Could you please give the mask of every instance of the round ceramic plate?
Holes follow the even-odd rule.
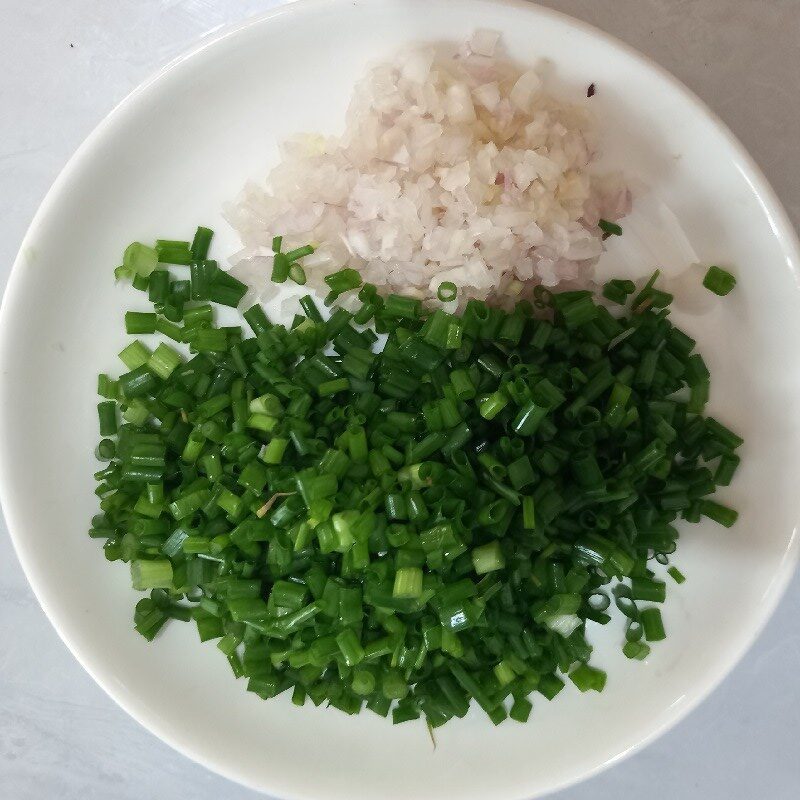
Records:
[[[5,516],[24,569],[43,607],[64,641],[96,681],[136,719],[185,755],[235,780],[283,798],[425,798],[469,800],[528,798],[584,778],[647,742],[688,712],[731,669],[773,610],[796,562],[800,472],[800,359],[800,299],[797,240],[774,194],[741,146],[701,103],[662,70],[614,40],[574,20],[528,4],[479,0],[319,0],[288,6],[221,36],[175,62],[123,102],[85,142],[52,188],[25,238],[3,301],[0,352],[0,483]],[[711,412],[746,437],[741,470],[723,498],[742,513],[731,531],[706,522],[683,530],[677,562],[689,581],[671,589],[664,616],[669,635],[644,663],[630,663],[620,654],[621,624],[591,630],[597,661],[610,675],[605,692],[582,697],[571,684],[552,704],[539,697],[530,724],[493,727],[479,710],[437,731],[435,750],[423,723],[394,726],[368,712],[352,718],[330,709],[292,706],[287,695],[264,703],[235,681],[213,644],[200,645],[194,626],[173,624],[151,645],[132,631],[134,596],[125,565],[106,563],[100,545],[84,534],[96,506],[92,482],[97,371],[118,371],[115,355],[123,346],[122,310],[143,302],[138,294],[113,282],[113,272],[128,241],[190,236],[198,222],[218,229],[215,252],[221,258],[236,249],[237,241],[221,219],[220,208],[249,178],[264,179],[281,138],[299,129],[338,133],[354,82],[372,59],[384,58],[409,41],[457,44],[478,27],[498,29],[511,56],[540,65],[551,87],[593,107],[603,134],[604,160],[635,179],[638,209],[602,267],[646,273],[659,263],[691,259],[728,266],[739,276],[737,290],[702,313],[677,313],[677,319],[698,341],[713,374]],[[593,81],[598,91],[589,102],[585,88]],[[679,225],[687,240],[674,250]]]

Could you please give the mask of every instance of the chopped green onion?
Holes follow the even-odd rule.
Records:
[[[365,707],[398,723],[423,717],[432,729],[466,713],[473,699],[493,723],[530,718],[532,691],[552,700],[563,688],[565,675],[582,691],[602,691],[607,675],[593,665],[588,622],[617,626],[608,612],[612,597],[624,618],[622,653],[631,660],[644,660],[665,633],[659,608],[639,605],[666,602],[667,585],[649,559],[666,566],[678,543],[677,519],[734,524],[737,512],[711,498],[716,487],[729,485],[740,462],[741,437],[714,418],[701,416],[709,399],[710,375],[693,339],[673,326],[667,312],[672,296],[656,287],[657,272],[636,296],[631,280],[611,280],[602,289],[606,299],[631,309],[614,316],[588,291],[553,292],[538,286],[509,313],[482,301],[468,300],[463,316],[426,308],[417,298],[382,294],[350,267],[326,277],[331,305],[342,292],[357,291],[361,307],[355,314],[335,307],[326,322],[310,295],[290,325],[272,324],[259,304],[243,312],[246,327],[217,325],[214,304],[237,306],[248,288],[207,257],[211,231],[199,228],[192,243],[165,239],[131,248],[119,273],[147,292],[156,309],[125,314],[125,329],[134,336],[157,333],[177,344],[157,343],[153,352],[135,339],[120,354],[127,373],[98,378],[97,494],[101,511],[91,520],[90,537],[104,539],[106,558],[130,562],[133,587],[150,593],[134,607],[134,628],[150,641],[172,620],[194,620],[201,640],[216,639],[234,675],[248,677],[248,690],[268,699],[290,687],[294,704],[326,703],[351,714]],[[283,253],[279,235],[273,242],[275,281],[306,281],[300,260],[314,252],[311,244]],[[148,270],[154,257],[189,267],[189,281],[162,268]],[[455,286],[445,281],[436,295],[443,303],[456,299]],[[548,309],[549,321],[533,318],[535,309]],[[666,572],[679,584],[684,576],[671,566]]]

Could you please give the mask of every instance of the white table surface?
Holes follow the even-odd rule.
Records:
[[[51,182],[78,145],[106,113],[135,86],[178,53],[219,28],[270,8],[279,0],[0,0],[0,287],[4,286],[21,238]],[[134,722],[95,685],[62,644],[32,596],[0,518],[0,798],[7,800],[173,800],[254,800],[261,795],[235,785],[177,754]],[[553,0],[543,3],[602,27],[655,59],[701,96],[725,121],[755,157],[783,201],[796,227],[800,220],[800,0]],[[712,800],[787,799],[800,797],[800,578],[796,575],[772,620],[753,648],[720,688],[681,724],[640,753],[583,784],[554,796],[561,800],[600,800],[647,796],[649,800],[681,798]]]

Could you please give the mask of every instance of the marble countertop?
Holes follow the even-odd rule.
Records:
[[[87,134],[122,97],[172,57],[217,29],[270,8],[277,0],[11,0],[0,0],[0,186],[0,287],[4,287],[14,256],[28,224],[54,177]],[[261,796],[215,775],[177,754],[134,722],[98,688],[64,647],[33,598],[0,518],[0,762],[0,798],[11,800],[139,800],[146,798],[209,800],[253,800]],[[542,3],[602,27],[654,59],[691,87],[731,127],[767,174],[795,225],[800,228],[800,94],[800,0],[554,0]],[[680,798],[788,800],[800,796],[800,713],[800,578],[799,574],[756,644],[714,694],[677,727],[643,751],[585,783],[553,796],[561,800],[601,800],[645,795],[652,800]]]

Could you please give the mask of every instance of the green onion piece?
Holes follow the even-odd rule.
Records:
[[[710,266],[703,280],[703,286],[719,296],[724,296],[730,293],[736,284],[736,279],[731,273],[717,266]]]
[[[116,403],[112,401],[103,401],[97,405],[98,416],[99,420],[99,431],[101,436],[111,436],[117,433]]]
[[[95,457],[101,461],[108,461],[115,457],[116,451],[116,446],[112,439],[102,439],[98,444],[95,450]]]
[[[498,415],[509,402],[508,397],[503,393],[498,391],[483,397],[479,400],[479,413],[484,419],[491,420]]]
[[[706,421],[706,430],[709,435],[727,449],[734,450],[743,444],[743,439],[734,433],[714,419],[710,417]]]
[[[586,664],[581,664],[569,673],[569,678],[577,687],[581,692],[592,691],[600,692],[604,690],[607,675],[604,671],[591,667]]]
[[[702,500],[700,504],[700,513],[727,528],[732,527],[738,519],[738,512],[720,504],[712,500]]]
[[[718,486],[729,486],[740,463],[740,457],[733,454],[721,456],[714,477],[714,483]]]
[[[119,357],[129,370],[135,370],[148,362],[150,355],[150,350],[138,340],[134,340],[119,353]]]
[[[650,654],[650,647],[645,643],[638,641],[629,641],[624,645],[622,649],[625,656],[630,659],[643,660]]]
[[[554,674],[548,674],[541,677],[538,684],[537,690],[550,701],[564,688],[565,683]]]
[[[324,280],[333,295],[337,297],[341,294],[345,292],[359,287],[362,282],[359,271],[349,268],[344,268],[325,277]]]
[[[298,264],[292,264],[288,274],[290,279],[295,283],[299,285],[305,285],[307,279],[306,274],[302,266]]]
[[[514,702],[509,712],[509,717],[517,722],[524,723],[528,721],[533,707],[530,701],[523,697],[517,697]]]
[[[159,262],[163,263],[183,265],[191,265],[193,258],[189,243],[185,241],[171,240],[162,240],[160,239],[156,241],[156,249]]]
[[[520,410],[512,422],[512,427],[515,433],[521,436],[530,436],[534,434],[547,415],[548,411],[546,407],[539,405],[532,401],[528,401]]]
[[[125,325],[126,333],[135,335],[142,334],[150,334],[155,333],[157,317],[156,313],[130,312],[126,312],[125,317]]]
[[[275,283],[284,283],[287,279],[289,275],[290,263],[284,254],[276,251],[273,261],[273,268],[271,276],[271,280]]]
[[[196,231],[190,248],[193,261],[202,261],[207,259],[211,241],[213,237],[213,231],[205,227],[199,226]]]
[[[300,299],[300,304],[308,319],[309,319],[316,323],[323,323],[323,318],[312,297],[307,295]]]
[[[645,639],[649,642],[660,641],[666,638],[666,636],[660,611],[656,608],[649,608],[642,611],[640,615],[640,620]]]
[[[505,567],[505,559],[501,549],[499,541],[494,541],[473,549],[471,554],[473,564],[475,571],[479,576]]]
[[[256,304],[242,314],[247,322],[254,334],[258,336],[265,333],[271,328],[271,324],[268,319],[261,305]]]
[[[158,318],[156,325],[156,331],[166,336],[174,341],[179,342],[183,342],[183,333],[180,327],[163,318]]]
[[[343,657],[345,664],[349,667],[354,666],[362,661],[364,657],[364,650],[356,633],[351,628],[347,628],[336,636],[336,642]]]
[[[172,563],[167,559],[154,559],[152,560],[136,560],[131,562],[131,578],[134,589],[141,591],[158,588],[171,588],[173,577]]]
[[[667,571],[670,576],[674,579],[676,583],[681,584],[686,580],[685,576],[683,575],[677,567],[671,566]]]
[[[389,317],[395,317],[401,319],[417,319],[421,313],[421,305],[420,301],[414,298],[406,297],[392,294],[385,297],[384,314]]]
[[[164,343],[160,343],[150,356],[147,362],[148,368],[160,378],[165,381],[181,363],[181,357],[176,351]]]
[[[422,570],[417,567],[401,567],[396,573],[392,592],[392,596],[398,599],[416,599],[422,594],[423,578]]]
[[[155,249],[146,246],[138,242],[134,242],[126,248],[123,259],[123,267],[128,270],[131,275],[136,274],[143,276],[148,276],[155,270],[158,263],[158,256]]]
[[[306,245],[289,251],[285,254],[288,261],[292,263],[305,256],[312,254],[314,251],[314,247],[310,245]]]
[[[317,387],[318,394],[322,397],[327,397],[347,390],[350,386],[349,378],[343,377],[320,383]]]
[[[622,235],[622,228],[617,224],[601,218],[598,223],[598,227],[607,235]]]
[[[523,496],[522,502],[523,528],[527,530],[534,530],[536,526],[534,504],[534,498],[530,496]]]
[[[635,286],[633,282],[629,280],[625,280],[613,279],[604,284],[602,292],[603,296],[613,302],[623,305],[627,302],[627,297],[635,291]]]
[[[565,305],[560,309],[564,319],[564,323],[568,329],[572,330],[582,326],[593,320],[597,315],[597,307],[590,296],[584,296],[574,300]]]
[[[450,302],[456,299],[458,290],[454,282],[448,281],[443,281],[439,286],[437,293],[438,299],[442,302]]]
[[[666,598],[666,584],[646,577],[633,577],[631,581],[631,595],[634,600],[640,600],[663,603]]]
[[[97,394],[108,399],[116,399],[117,395],[117,381],[111,379],[105,374],[98,375]]]

